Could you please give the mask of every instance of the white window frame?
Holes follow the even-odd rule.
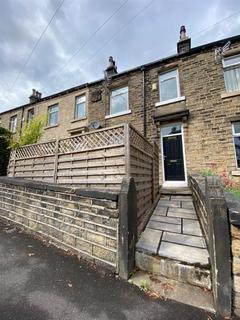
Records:
[[[160,103],[169,103],[177,101],[181,99],[181,100],[185,99],[185,97],[181,97],[180,87],[179,74],[178,68],[175,68],[159,74],[159,95]],[[167,80],[168,79],[173,79],[171,78],[176,78],[177,92],[177,97],[170,99],[166,100],[162,100],[161,93],[161,84],[162,82]],[[166,75],[169,73],[174,72],[172,71],[176,71],[176,75],[174,76],[170,76],[169,74],[169,78],[162,80],[161,81],[161,76]]]
[[[128,86],[123,86],[121,87],[115,88],[111,90],[110,95],[110,110],[109,117],[113,116],[122,115],[129,113],[129,90]],[[127,90],[127,106],[126,110],[125,110],[115,113],[112,112],[112,95],[114,92],[115,91],[122,89],[123,89],[126,88]],[[120,93],[122,94],[118,94],[113,97],[120,96],[124,93]]]
[[[240,137],[240,133],[235,133],[235,131],[234,124],[236,123],[240,123],[240,121],[235,121],[237,122],[233,122],[232,125],[232,130],[233,140],[234,152],[236,167],[238,169],[240,169],[240,167],[238,165],[236,151],[235,147],[235,143],[234,138],[236,137]]]
[[[55,104],[48,107],[48,126],[51,127],[58,125],[59,118],[59,105],[57,104]],[[57,117],[57,123],[53,124],[50,124],[50,115],[54,113],[55,113],[57,112],[58,116]],[[54,108],[57,107],[58,109],[57,111],[50,111],[52,110],[50,109]]]
[[[86,96],[87,95],[83,94],[78,96],[75,98],[75,106],[74,115],[74,119],[78,120],[86,118]],[[78,117],[77,115],[78,105],[81,105],[84,104],[84,115],[82,117]],[[82,98],[85,100],[81,102],[78,102],[78,99],[81,99]]]
[[[234,55],[224,58],[223,60],[222,58],[222,63],[224,72],[224,76],[225,88],[228,93],[235,92],[239,92],[240,90],[234,91],[229,91],[228,88],[227,81],[226,83],[225,71],[232,70],[236,68],[240,68],[240,61],[238,62],[227,64],[226,62],[237,57],[238,59],[238,56],[240,60],[240,54],[236,54],[238,55]]]
[[[14,115],[10,117],[10,121],[9,128],[10,130],[9,131],[14,134],[15,133],[17,132],[17,115]]]

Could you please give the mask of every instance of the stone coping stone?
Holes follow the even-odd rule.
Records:
[[[8,184],[16,186],[21,186],[23,187],[44,190],[46,190],[65,193],[75,194],[80,196],[93,198],[110,200],[114,201],[118,201],[119,190],[114,191],[106,189],[84,188],[79,188],[76,186],[73,187],[51,183],[48,183],[40,181],[35,181],[29,180],[2,176],[4,177],[0,177],[0,183]]]
[[[240,226],[240,200],[239,200],[231,193],[227,191],[225,191],[224,194],[227,204],[227,205],[229,212],[230,222],[234,225]]]

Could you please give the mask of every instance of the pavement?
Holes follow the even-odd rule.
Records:
[[[10,226],[0,222],[0,320],[85,320],[91,320],[95,319],[104,320],[157,320],[161,319],[168,320],[172,319],[197,320],[204,319],[209,320],[220,319],[202,310],[169,300],[154,299],[150,297],[136,287],[123,280],[117,279],[114,275],[97,271],[94,267],[75,257],[67,255],[62,251],[28,235]]]
[[[193,203],[191,195],[162,195],[159,202],[154,211],[148,223],[144,232],[142,233],[137,245],[138,250],[150,253],[150,254],[177,260],[186,263],[207,266],[209,263],[209,256],[204,239]]]

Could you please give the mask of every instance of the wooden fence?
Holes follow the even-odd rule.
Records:
[[[119,189],[122,181],[123,177],[133,177],[136,184],[138,208],[138,222],[140,223],[157,198],[159,191],[159,153],[157,144],[152,144],[145,138],[132,126],[128,124],[125,124],[94,131],[69,138],[56,140],[44,143],[34,144],[19,148],[11,152],[8,170],[8,176],[48,182],[53,182],[66,185],[75,185],[83,187],[93,187],[113,189]]]

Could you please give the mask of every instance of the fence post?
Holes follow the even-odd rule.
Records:
[[[13,151],[13,158],[12,173],[12,177],[16,176],[15,175],[15,171],[16,159],[16,150],[15,148],[12,152],[11,150],[11,154]],[[11,160],[11,156],[10,154],[10,158]],[[10,161],[9,162],[10,164]]]
[[[55,143],[56,143],[55,148],[55,152],[54,167],[53,178],[53,182],[55,183],[57,182],[57,178],[58,164],[58,159],[59,143],[59,139],[57,139]]]
[[[212,271],[212,283],[215,306],[217,313],[224,317],[231,317],[232,293],[231,270],[231,260],[230,237],[230,231],[229,227],[227,206],[221,186],[217,177],[206,177],[206,193],[207,207],[209,219],[209,249]]]
[[[126,176],[129,177],[130,177],[130,128],[129,124],[125,123],[124,126],[124,136],[125,154],[125,166]]]
[[[153,150],[152,165],[152,196],[153,194],[152,199],[152,203],[154,203],[155,199],[155,144],[153,141]]]
[[[119,196],[119,221],[118,244],[118,272],[120,277],[127,280],[129,277],[134,267],[135,259],[135,245],[137,238],[137,197],[135,184],[133,178],[123,178],[121,189]]]

